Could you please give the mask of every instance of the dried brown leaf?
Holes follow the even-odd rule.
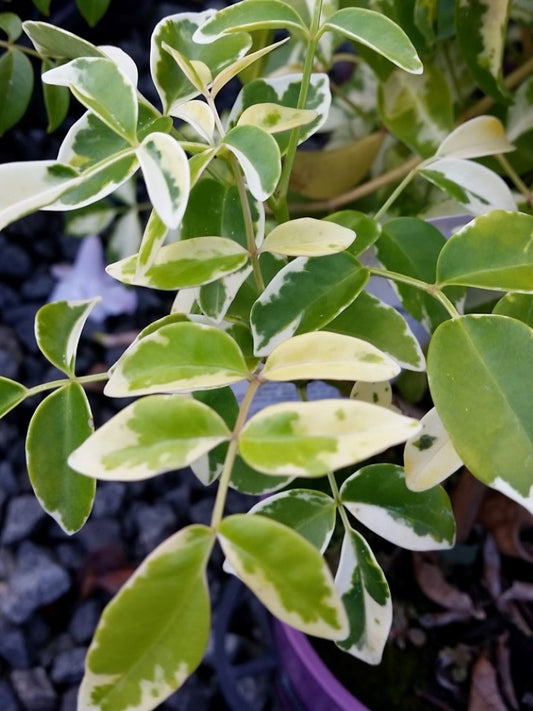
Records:
[[[533,529],[533,515],[517,503],[495,491],[489,491],[485,497],[479,513],[479,520],[492,535],[498,549],[502,554],[520,558],[529,562],[533,562],[533,549],[521,540],[521,533],[527,529]]]
[[[484,613],[476,608],[470,596],[448,582],[437,564],[437,557],[433,554],[413,554],[413,562],[415,579],[423,592],[428,598],[450,611],[460,615],[462,620],[469,617],[480,619],[484,618]]]
[[[509,711],[501,696],[498,686],[496,671],[485,655],[481,655],[473,665],[469,700],[468,711]]]

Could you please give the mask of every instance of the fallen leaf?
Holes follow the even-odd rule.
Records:
[[[533,547],[522,540],[521,535],[526,529],[533,529],[533,515],[520,505],[495,491],[488,491],[480,510],[478,520],[492,535],[498,549],[502,554],[520,558],[528,562],[533,562]]]
[[[472,671],[468,711],[509,711],[503,700],[498,687],[496,670],[483,653],[474,664]]]

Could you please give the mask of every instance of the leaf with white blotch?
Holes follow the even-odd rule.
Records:
[[[505,129],[501,122],[494,116],[485,115],[474,118],[460,125],[442,141],[436,153],[436,157],[448,157],[469,159],[513,151],[514,147],[506,137]]]
[[[533,511],[533,486],[530,466],[533,461],[533,383],[531,377],[531,364],[533,357],[533,329],[516,319],[498,315],[468,315],[442,323],[430,342],[428,354],[428,377],[431,394],[438,413],[458,455],[475,477]]]
[[[227,560],[240,578],[257,596],[270,612],[289,625],[306,633],[329,639],[336,639],[345,635],[347,631],[346,614],[340,598],[336,592],[331,574],[325,561],[317,549],[303,537],[281,523],[259,515],[235,514],[224,519],[219,526],[219,541]]]
[[[310,257],[323,256],[343,251],[349,247],[355,238],[355,232],[337,224],[309,217],[304,217],[291,220],[276,226],[267,236],[262,246],[262,250],[290,256],[301,256]]]
[[[152,210],[143,233],[137,257],[137,264],[136,277],[142,276],[153,264],[160,249],[168,233],[169,229],[161,219],[156,210]]]
[[[199,665],[206,650],[210,627],[210,607],[206,576],[206,566],[214,541],[214,534],[208,527],[196,524],[185,527],[158,546],[144,561],[105,609],[88,652],[85,675],[79,692],[78,705],[86,711],[126,711],[134,708],[140,711],[152,711],[176,690]],[[143,625],[132,624],[132,620],[143,620]]]
[[[28,390],[21,384],[8,378],[0,376],[0,418],[6,414],[24,400],[28,395]]]
[[[526,134],[533,129],[533,77],[528,77],[518,88],[513,94],[514,102],[508,109],[506,125],[507,127],[507,134],[510,141],[513,141]]]
[[[212,76],[208,66],[199,60],[190,60],[167,43],[163,42],[161,46],[163,50],[169,53],[189,82],[194,87],[196,94],[205,94],[207,86],[211,84],[212,80]],[[175,103],[168,109],[171,114]]]
[[[27,56],[17,49],[9,49],[0,59],[0,94],[2,98],[2,107],[0,111],[0,136],[19,121],[25,113],[30,102],[33,90],[34,80],[33,69]]]
[[[213,148],[209,148],[193,156],[189,160],[189,166],[191,189],[197,184],[211,161],[216,156],[217,149]]]
[[[14,221],[54,201],[71,186],[79,182],[79,173],[69,166],[50,160],[44,161],[24,161],[0,165],[0,183],[2,187],[0,194],[0,229]]]
[[[252,125],[257,126],[270,133],[277,133],[290,130],[310,123],[318,116],[315,111],[285,107],[281,105],[270,102],[253,105],[245,109],[238,119],[237,125]]]
[[[252,514],[259,514],[272,519],[289,527],[298,533],[311,543],[322,553],[326,550],[334,530],[336,519],[336,505],[334,500],[328,495],[322,492],[308,489],[290,489],[292,490],[275,494],[255,504],[247,513]]]
[[[163,223],[170,228],[178,228],[186,207],[190,186],[190,177],[187,156],[177,140],[165,133],[153,132],[146,137],[136,151],[143,173],[148,193],[154,207]]]
[[[196,100],[192,100],[176,105],[172,110],[172,115],[184,121],[194,129],[200,137],[210,143],[213,141],[214,130],[215,126],[215,117],[213,111],[204,101]]]
[[[84,106],[95,114],[110,128],[131,143],[136,142],[136,135],[138,111],[136,92],[136,88],[127,75],[110,59],[102,57],[80,57],[46,72],[42,77],[43,82],[69,87],[74,95]]]
[[[83,526],[91,511],[95,493],[95,481],[81,475],[68,464],[68,458],[72,451],[82,444],[93,432],[91,409],[83,389],[78,383],[71,382],[50,394],[38,405],[29,424],[26,442],[27,463],[30,480],[37,498],[43,507],[56,521],[66,533],[73,534]]]
[[[230,112],[228,119],[228,127],[236,126],[243,112],[258,104],[271,103],[291,109],[296,109],[298,105],[302,78],[302,74],[289,74],[281,76],[256,79],[245,85],[239,94]],[[304,110],[316,112],[316,118],[306,125],[301,126],[298,135],[298,143],[300,144],[320,129],[328,119],[331,103],[331,96],[329,78],[325,73],[315,73],[311,75]],[[273,135],[282,154],[287,150],[290,132],[284,132]]]
[[[319,329],[333,319],[354,300],[364,287],[368,279],[368,271],[346,252],[322,257],[310,258],[298,257],[278,272],[254,304],[250,315],[256,355],[268,355],[278,344],[296,334]]]
[[[38,21],[27,21],[23,23],[24,32],[29,36],[35,48],[41,56],[59,59],[71,59],[79,57],[100,57],[104,56],[104,52],[89,42],[68,31],[49,23]]]
[[[136,63],[130,55],[119,47],[114,45],[100,45],[99,47],[104,53],[106,57],[111,59],[122,71],[129,79],[134,86],[137,86],[138,80],[138,69]]]
[[[47,128],[47,132],[51,133],[62,124],[67,115],[70,103],[70,94],[67,88],[48,84],[42,84],[43,95],[48,122]],[[52,68],[56,65],[51,61],[45,58],[42,63],[42,73]]]
[[[400,273],[431,284],[436,281],[436,267],[439,254],[447,241],[437,228],[418,218],[395,218],[383,224],[383,230],[377,245],[377,259],[390,271]],[[449,314],[441,304],[424,291],[402,283],[395,283],[394,287],[405,309],[431,333],[439,323],[449,318]],[[461,303],[464,298],[464,289],[455,287],[445,290],[449,299],[460,308]]]
[[[440,158],[419,169],[419,174],[444,191],[455,200],[463,205],[469,213],[476,215],[484,214],[493,209],[516,210],[516,203],[509,188],[502,178],[484,166],[472,161],[455,158]]]
[[[435,408],[431,408],[420,420],[421,432],[406,442],[404,453],[404,462],[406,483],[410,490],[417,492],[432,488],[441,482],[462,466],[462,462],[454,448],[450,438],[443,425]]]
[[[391,409],[395,409],[392,403],[392,388],[390,382],[386,381],[374,382],[369,382],[361,381],[355,383],[350,393],[350,399],[357,400],[370,403]]]
[[[249,191],[257,200],[264,201],[274,192],[281,174],[281,157],[277,143],[271,135],[257,126],[248,125],[246,126],[236,126],[225,134],[222,144],[235,155],[246,178]]]
[[[456,4],[455,25],[458,44],[469,71],[480,88],[498,102],[510,103],[510,95],[504,86],[502,78],[502,68],[507,32],[507,27],[511,0],[458,0]]]
[[[370,664],[379,664],[392,622],[392,605],[390,591],[385,576],[372,551],[362,536],[353,529],[349,529],[344,536],[338,569],[335,578],[335,585],[342,598],[348,617],[350,627],[348,636],[340,641],[336,641],[337,646],[352,655]]]
[[[321,34],[327,31],[336,32],[353,41],[368,47],[389,60],[405,71],[416,74],[420,74],[424,68],[418,56],[415,48],[406,34],[398,25],[383,14],[368,9],[351,7],[339,10],[329,17],[320,30]]]
[[[160,392],[184,392],[221,387],[244,379],[249,375],[242,353],[233,338],[220,329],[200,323],[179,321],[172,323],[166,323],[152,332],[134,341],[113,367],[110,378],[105,388],[105,394],[112,397],[119,397]]]
[[[351,245],[349,249],[349,253],[356,257],[362,254],[378,240],[381,234],[381,224],[371,217],[359,211],[348,209],[333,213],[324,218],[325,221],[329,221],[352,230],[356,235],[356,239]]]
[[[393,543],[409,550],[431,550],[446,549],[454,546],[455,536],[455,523],[449,498],[442,487],[434,487],[427,491],[415,492],[407,487],[403,468],[392,464],[375,464],[363,467],[345,480],[340,491],[341,501],[354,517],[374,532]]]
[[[289,5],[279,0],[244,0],[236,4],[222,9],[204,23],[193,35],[193,40],[200,44],[209,43],[227,33],[248,32],[264,29],[281,29],[306,34],[307,29],[298,13]]]
[[[79,341],[83,327],[92,310],[100,300],[100,297],[89,300],[81,301],[61,301],[46,304],[38,310],[35,319],[35,335],[37,343],[41,351],[50,362],[60,370],[70,376],[74,375],[75,361]]]
[[[512,293],[506,295],[500,299],[493,309],[493,313],[512,317],[525,323],[533,328],[533,294]]]
[[[212,9],[201,12],[191,12],[179,13],[165,17],[156,25],[151,38],[151,50],[150,63],[153,80],[162,102],[164,112],[168,113],[172,107],[193,97],[198,93],[181,70],[169,53],[163,49],[163,42],[173,48],[191,62],[200,61],[209,69],[212,76],[216,76],[225,68],[244,55],[251,45],[251,38],[243,33],[224,37],[208,45],[199,45],[191,39],[195,30],[216,13]]]
[[[269,53],[286,43],[290,39],[287,37],[279,41],[261,48],[254,52],[250,53],[234,62],[219,73],[214,79],[211,88],[211,95],[214,99],[218,93],[229,81],[255,62]]]
[[[411,330],[405,318],[393,307],[364,290],[352,303],[333,320],[325,326],[326,330],[362,339],[372,344],[391,357],[403,368],[416,371],[425,371],[425,358],[419,342]]]
[[[497,210],[476,218],[452,236],[442,249],[437,266],[437,280],[441,285],[453,284],[505,291],[516,291],[533,293],[533,216],[522,213]]]
[[[237,491],[244,494],[256,496],[263,496],[274,492],[287,486],[293,480],[293,476],[275,476],[260,472],[247,464],[240,456],[237,456],[231,474],[230,486]]]
[[[394,71],[384,83],[380,84],[378,92],[378,106],[382,120],[391,133],[417,153],[426,158],[433,155],[439,146],[453,128],[454,122],[452,97],[444,73],[434,65],[426,64],[423,76],[414,76],[398,70]]]
[[[198,302],[204,314],[209,318],[218,323],[225,318],[227,312],[244,282],[252,272],[252,268],[251,264],[247,263],[240,269],[227,276],[221,278],[214,282],[201,286],[198,295]]]
[[[208,283],[238,270],[247,262],[248,254],[245,249],[232,240],[220,237],[198,237],[172,243],[160,248],[151,266],[141,275],[136,275],[137,263],[137,256],[133,255],[110,265],[106,269],[111,276],[124,283],[151,287],[163,290],[173,290],[198,286]]]
[[[380,452],[413,436],[420,429],[417,421],[378,406],[358,401],[333,399],[297,403],[287,402],[266,407],[248,421],[240,435],[239,446],[241,455],[248,464],[264,473],[319,477],[330,471],[353,464]]]
[[[261,378],[272,381],[287,381],[313,379],[354,381],[358,380],[373,381],[388,380],[399,374],[400,368],[393,360],[368,342],[355,337],[324,331],[317,331],[298,335],[283,342],[274,349],[268,357],[264,368],[261,372]]]
[[[188,397],[177,395],[152,395],[140,399],[125,408],[102,426],[69,456],[69,465],[77,471],[95,479],[122,481],[135,481],[149,478],[168,471],[185,467],[203,454],[229,438],[230,433],[220,416],[207,406]]]

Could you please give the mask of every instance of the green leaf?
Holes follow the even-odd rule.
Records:
[[[319,477],[328,472],[360,461],[408,439],[418,431],[417,421],[373,404],[350,400],[332,399],[297,403],[287,402],[266,407],[248,421],[241,434],[239,442],[240,454],[249,465],[264,473]]]
[[[27,389],[19,383],[8,378],[0,376],[0,418],[2,417],[24,400],[28,395]]]
[[[404,460],[406,484],[413,492],[424,491],[433,487],[438,484],[462,466],[462,462],[454,448],[449,436],[444,427],[435,408],[431,408],[420,420],[421,432],[406,442],[404,453]]]
[[[531,364],[533,356],[533,332],[530,327],[512,318],[496,315],[468,315],[443,323],[435,333],[430,343],[428,354],[428,376],[431,393],[438,413],[460,458],[477,478],[533,511],[533,482],[531,461],[533,463],[533,425]]]
[[[273,381],[287,381],[312,379],[356,381],[354,380],[375,381],[389,380],[399,374],[401,368],[382,352],[366,341],[350,336],[323,331],[316,331],[295,336],[279,344],[267,358],[265,366],[261,372],[261,377]]]
[[[277,143],[269,133],[255,126],[250,125],[246,126],[237,126],[226,133],[223,139],[222,144],[235,155],[246,178],[249,191],[257,200],[264,201],[274,192],[281,174],[281,157]]]
[[[416,371],[425,371],[425,358],[419,343],[405,319],[396,309],[370,294],[364,291],[352,303],[333,320],[325,326],[326,330],[361,339],[370,343],[391,357],[403,368]]]
[[[436,265],[440,252],[446,241],[442,234],[433,226],[416,218],[396,218],[385,223],[382,234],[377,244],[377,258],[388,270],[410,276],[430,284],[436,281]],[[449,317],[444,307],[425,291],[398,282],[395,287],[405,309],[429,331],[433,331],[438,324]],[[462,288],[446,292],[449,298],[457,305],[465,297]]]
[[[243,112],[258,104],[273,103],[291,109],[296,109],[298,105],[301,87],[302,75],[297,73],[274,77],[257,79],[245,85],[239,94],[230,112],[228,119],[228,126],[232,127],[236,125]],[[331,97],[329,77],[323,73],[313,73],[310,78],[304,109],[308,111],[314,111],[317,115],[314,120],[300,128],[298,136],[298,143],[300,144],[320,129],[328,119],[331,103]],[[275,134],[274,137],[282,154],[287,150],[290,135],[288,131]]]
[[[312,122],[317,116],[316,112],[303,109],[293,109],[271,102],[260,104],[256,104],[244,110],[238,120],[237,125],[253,125],[258,127],[269,133],[277,133],[294,129]]]
[[[281,342],[299,333],[319,329],[334,318],[356,298],[368,280],[368,272],[347,252],[323,257],[311,258],[298,257],[278,272],[254,304],[250,315],[254,342],[254,349],[257,356],[267,355]]]
[[[343,251],[351,245],[355,238],[355,232],[335,223],[308,217],[291,220],[276,226],[267,236],[262,246],[261,250],[292,256],[323,256]]]
[[[78,383],[72,382],[51,393],[38,405],[29,424],[26,442],[27,463],[30,480],[36,495],[42,506],[56,521],[66,533],[72,534],[81,528],[90,514],[95,494],[95,481],[83,476],[69,466],[68,458],[72,451],[82,444],[93,433],[92,416],[89,404],[83,389]]]
[[[399,26],[383,14],[362,8],[349,7],[339,10],[329,17],[326,23],[322,25],[321,32],[330,31],[338,32],[349,39],[368,47],[389,60],[407,72],[419,74],[423,71],[423,66],[418,56],[415,48],[406,34]]]
[[[104,56],[103,50],[99,49],[92,44],[70,32],[51,24],[38,21],[27,21],[23,23],[24,31],[29,37],[38,53],[44,57],[51,57],[57,59],[71,59],[79,57],[100,57]]]
[[[258,514],[265,516],[289,527],[301,535],[313,545],[322,553],[326,550],[334,530],[336,518],[336,508],[335,501],[325,493],[308,489],[292,489],[268,497],[255,505],[249,510],[248,514]]]
[[[227,312],[241,287],[252,271],[252,266],[247,262],[243,267],[229,275],[222,278],[214,282],[201,286],[198,295],[198,302],[203,313],[209,318],[218,323],[226,316]]]
[[[88,111],[70,127],[60,147],[58,154],[58,160],[79,170],[85,171],[105,160],[128,149],[129,145],[128,141],[110,128],[94,114]]]
[[[0,165],[0,183],[2,187],[0,194],[0,229],[23,216],[53,202],[71,186],[78,184],[79,174],[69,166],[53,161],[24,161]]]
[[[94,27],[107,11],[111,0],[76,0],[77,7],[87,22],[92,27]]]
[[[203,140],[212,143],[214,139],[215,121],[215,115],[210,107],[204,101],[198,100],[191,100],[180,104],[172,108],[172,115],[188,123],[198,134]],[[207,150],[197,156],[209,156],[210,154]]]
[[[231,79],[235,77],[261,58],[286,43],[290,38],[286,37],[279,41],[261,48],[240,58],[224,69],[214,78],[211,90],[211,94],[214,99],[224,86],[228,84]]]
[[[242,32],[249,32],[262,29],[282,29],[299,33],[306,33],[307,29],[298,13],[285,3],[278,0],[243,0],[243,1],[222,9],[200,26],[193,36],[194,41],[198,43],[209,43],[227,33]]]
[[[97,479],[123,481],[135,481],[152,477],[158,474],[184,467],[229,437],[229,431],[222,420],[211,408],[187,397],[176,395],[152,395],[138,400],[121,411],[99,429],[70,455],[69,464],[72,468],[86,475]]]
[[[42,14],[49,15],[50,7],[51,0],[32,0],[34,5]]]
[[[412,492],[406,485],[404,470],[399,466],[391,464],[375,464],[363,467],[345,480],[340,490],[341,501],[357,520],[382,537],[395,544],[410,550],[437,550],[453,547],[455,540],[455,523],[449,498],[442,487],[436,487],[424,492]]]
[[[137,255],[128,257],[107,267],[108,274],[124,283],[151,287],[164,290],[173,290],[203,285],[238,270],[247,262],[248,254],[245,249],[231,239],[220,237],[198,237],[182,241],[175,242],[160,248],[151,266],[141,275],[137,275]]]
[[[67,115],[70,101],[70,95],[68,89],[65,88],[43,83],[43,92],[48,122],[47,131],[52,132],[62,124]],[[50,69],[54,66],[48,59],[43,59],[42,70],[44,72]]]
[[[0,29],[7,35],[8,39],[11,43],[15,42],[22,35],[22,22],[17,14],[10,12],[2,12],[0,15]]]
[[[413,150],[426,158],[433,155],[454,126],[453,103],[447,81],[442,71],[430,63],[425,65],[423,76],[408,75],[398,70],[394,71],[385,82],[379,85],[378,96],[378,106],[381,117],[387,128],[400,140]]]
[[[152,210],[145,228],[139,250],[137,260],[137,275],[142,276],[150,266],[152,266],[159,250],[168,233],[168,228],[161,219],[156,211]]]
[[[339,565],[335,579],[335,584],[345,606],[349,621],[349,634],[345,639],[336,642],[339,647],[353,656],[371,664],[379,664],[392,622],[392,605],[389,587],[382,570],[378,564],[370,548],[362,536],[351,528],[345,534],[341,550]]]
[[[508,109],[506,123],[508,140],[514,141],[529,132],[533,127],[533,77],[528,77],[518,88],[513,94],[514,102]]]
[[[154,207],[163,223],[170,228],[178,228],[186,207],[190,186],[190,177],[187,156],[177,141],[166,133],[154,132],[146,137],[136,151],[140,162],[148,193]]]
[[[516,210],[516,203],[506,183],[495,173],[484,166],[472,161],[454,158],[443,158],[431,162],[428,166],[419,169],[419,174],[444,191],[456,201],[463,204],[467,211],[475,215],[484,214],[492,209]]]
[[[11,49],[4,53],[0,60],[0,94],[2,98],[2,108],[0,112],[0,136],[19,121],[26,111],[32,95],[34,80],[31,62],[22,52],[16,49]]]
[[[337,639],[347,632],[347,620],[343,605],[335,590],[332,577],[327,565],[317,549],[301,536],[285,526],[264,516],[256,515],[235,514],[224,519],[219,526],[219,542],[228,561],[246,585],[252,590],[271,613],[286,623],[306,633],[329,639]]]
[[[236,34],[222,38],[208,45],[200,45],[192,40],[193,33],[207,20],[215,14],[214,9],[201,12],[190,12],[174,14],[164,18],[156,25],[151,40],[151,56],[150,61],[153,80],[162,102],[164,112],[169,113],[174,106],[191,98],[198,93],[168,52],[163,49],[163,42],[174,49],[191,62],[200,61],[209,68],[211,75],[215,76],[226,67],[244,55],[251,45],[250,36],[243,34]]]
[[[331,214],[324,218],[325,221],[332,222],[347,228],[355,232],[356,238],[349,249],[350,254],[356,257],[363,253],[378,240],[381,234],[381,224],[369,216],[361,212],[354,210],[343,210]]]
[[[456,0],[456,9],[455,24],[458,43],[469,70],[474,79],[482,90],[499,102],[510,103],[510,95],[504,86],[502,78],[502,66],[510,4],[510,0]]]
[[[237,491],[246,494],[256,496],[263,496],[278,490],[284,487],[292,481],[293,477],[289,476],[274,476],[260,472],[247,464],[240,456],[237,456],[232,472],[231,477],[230,486]]]
[[[519,320],[533,328],[533,295],[516,293],[506,295],[500,299],[494,308],[493,313],[512,317]]]
[[[513,151],[514,147],[507,138],[504,126],[496,117],[487,115],[474,118],[460,125],[443,140],[437,151],[436,156],[469,159]]]
[[[105,394],[112,397],[119,397],[160,392],[188,392],[193,390],[217,388],[242,380],[249,375],[242,353],[234,340],[227,334],[215,327],[185,321],[165,324],[148,335],[144,335],[133,342],[113,367],[110,379],[105,388]]]
[[[443,285],[454,284],[506,291],[533,292],[533,216],[521,213],[496,210],[476,218],[451,237],[442,250],[437,265],[437,279]]]
[[[74,375],[76,352],[83,327],[90,313],[100,300],[100,297],[89,300],[79,301],[63,301],[48,303],[39,309],[35,318],[35,334],[37,343],[41,351],[53,365],[70,376]]]
[[[43,82],[70,88],[75,97],[88,109],[94,113],[110,128],[131,143],[136,143],[136,135],[138,112],[136,88],[130,79],[113,60],[102,57],[80,57],[46,72],[42,77]]]
[[[206,576],[206,567],[213,543],[213,532],[203,525],[190,525],[170,537],[151,553],[104,611],[87,656],[86,670],[78,698],[78,705],[87,711],[124,711],[134,709],[149,711],[156,708],[181,685],[200,663],[207,647],[210,625],[210,607]],[[132,620],[142,620],[142,624],[132,624]]]

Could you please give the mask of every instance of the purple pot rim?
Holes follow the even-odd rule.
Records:
[[[323,689],[326,695],[335,701],[343,711],[371,711],[352,694],[345,688],[324,663],[311,644],[306,635],[300,632],[278,620],[273,620],[280,637],[290,645],[292,653],[296,655],[299,661],[306,670],[319,684]]]

